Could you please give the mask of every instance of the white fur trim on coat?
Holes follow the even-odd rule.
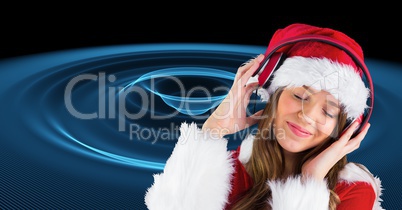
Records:
[[[238,158],[239,160],[243,165],[249,161],[252,151],[253,144],[254,138],[255,136],[250,134],[242,141]]]
[[[268,90],[260,88],[257,93],[263,101],[267,101],[269,99],[269,95],[273,94],[279,87],[301,87],[304,85],[311,87],[317,90],[324,90],[332,94],[344,106],[348,119],[353,119],[361,115],[367,107],[366,101],[369,96],[369,90],[365,85],[359,74],[354,69],[352,66],[334,62],[326,58],[308,58],[299,56],[295,56],[286,59],[279,69],[274,72],[272,82],[268,89]]]
[[[268,185],[270,186],[272,193],[272,198],[269,202],[273,210],[289,210],[293,209],[302,210],[327,210],[329,205],[329,201],[330,195],[327,185],[326,181],[322,180],[321,181],[311,178],[304,179],[300,176],[288,178],[285,182],[277,181],[268,181]]]
[[[180,129],[181,133],[171,155],[167,161],[163,172],[159,174],[154,174],[154,183],[147,191],[145,197],[145,202],[149,210],[220,210],[225,207],[231,187],[230,180],[234,171],[233,164],[233,160],[230,151],[227,151],[227,140],[212,138],[207,132],[203,132],[193,123],[189,125],[183,122]]]

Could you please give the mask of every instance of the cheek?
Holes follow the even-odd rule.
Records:
[[[337,120],[327,120],[327,122],[326,123],[322,125],[318,125],[317,127],[320,134],[320,136],[324,136],[325,138],[331,135],[332,135],[333,132],[336,126],[337,122]]]
[[[281,97],[278,102],[278,106],[277,113],[279,115],[283,115],[291,113],[295,113],[301,110],[301,104],[296,101],[294,101],[296,100],[287,94],[289,93],[287,93]]]
[[[286,92],[284,92],[279,99],[276,113],[276,117],[274,119],[274,131],[275,135],[278,140],[285,139],[286,135],[285,133],[285,129],[287,125],[285,123],[287,119],[293,119],[295,118],[295,114],[301,110],[301,105],[290,95]]]

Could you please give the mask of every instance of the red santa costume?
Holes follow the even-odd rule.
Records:
[[[154,174],[154,182],[145,195],[145,203],[150,210],[216,210],[229,209],[238,195],[252,187],[253,181],[245,169],[244,164],[247,163],[252,153],[252,147],[254,140],[254,135],[250,134],[242,142],[236,151],[228,151],[226,138],[217,138],[215,134],[199,129],[195,123],[182,123],[180,130],[180,136],[168,160],[162,173]],[[340,50],[318,42],[304,42],[295,44],[287,48],[282,49],[287,55],[285,62],[275,71],[271,85],[266,89],[259,89],[259,94],[262,99],[266,99],[280,87],[299,87],[305,85],[329,92],[338,99],[343,106],[348,118],[356,118],[367,108],[366,101],[368,97],[368,90],[363,83],[359,70],[350,57]],[[272,198],[266,198],[273,210],[315,210],[328,209],[330,194],[326,180],[305,179],[301,180],[301,176],[292,176],[283,181],[267,180],[266,184],[271,188]],[[336,208],[341,210],[352,209],[368,209],[381,210],[381,200],[382,188],[380,179],[371,174],[367,168],[360,164],[349,162],[339,173],[339,178],[335,190],[341,201]],[[358,44],[341,32],[326,28],[322,28],[301,24],[292,24],[286,28],[276,31],[267,49],[281,40],[302,34],[319,34],[332,37],[346,43],[363,58],[363,53]],[[319,81],[325,80],[324,86]]]

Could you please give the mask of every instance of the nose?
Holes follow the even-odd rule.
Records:
[[[322,112],[322,109],[318,103],[302,103],[302,105],[301,109],[298,114],[298,117],[302,119],[305,122],[313,126],[314,126],[318,123],[321,124],[325,124],[325,116]]]

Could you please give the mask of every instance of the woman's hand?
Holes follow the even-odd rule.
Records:
[[[305,163],[302,168],[302,172],[303,176],[313,177],[314,178],[320,180],[324,179],[326,175],[333,166],[344,156],[350,153],[359,148],[362,141],[366,135],[370,126],[369,122],[356,137],[350,139],[358,125],[355,121],[348,130],[344,134],[341,138],[333,143],[326,149],[318,155]]]
[[[240,67],[238,69],[234,81],[230,90],[225,98],[204,123],[202,129],[208,131],[219,134],[219,138],[227,134],[231,134],[246,128],[258,122],[258,116],[262,114],[262,109],[251,116],[247,116],[247,107],[252,93],[258,86],[257,82],[247,84],[249,79],[259,66],[260,62],[264,59],[264,55],[260,55],[255,58],[250,60]]]

